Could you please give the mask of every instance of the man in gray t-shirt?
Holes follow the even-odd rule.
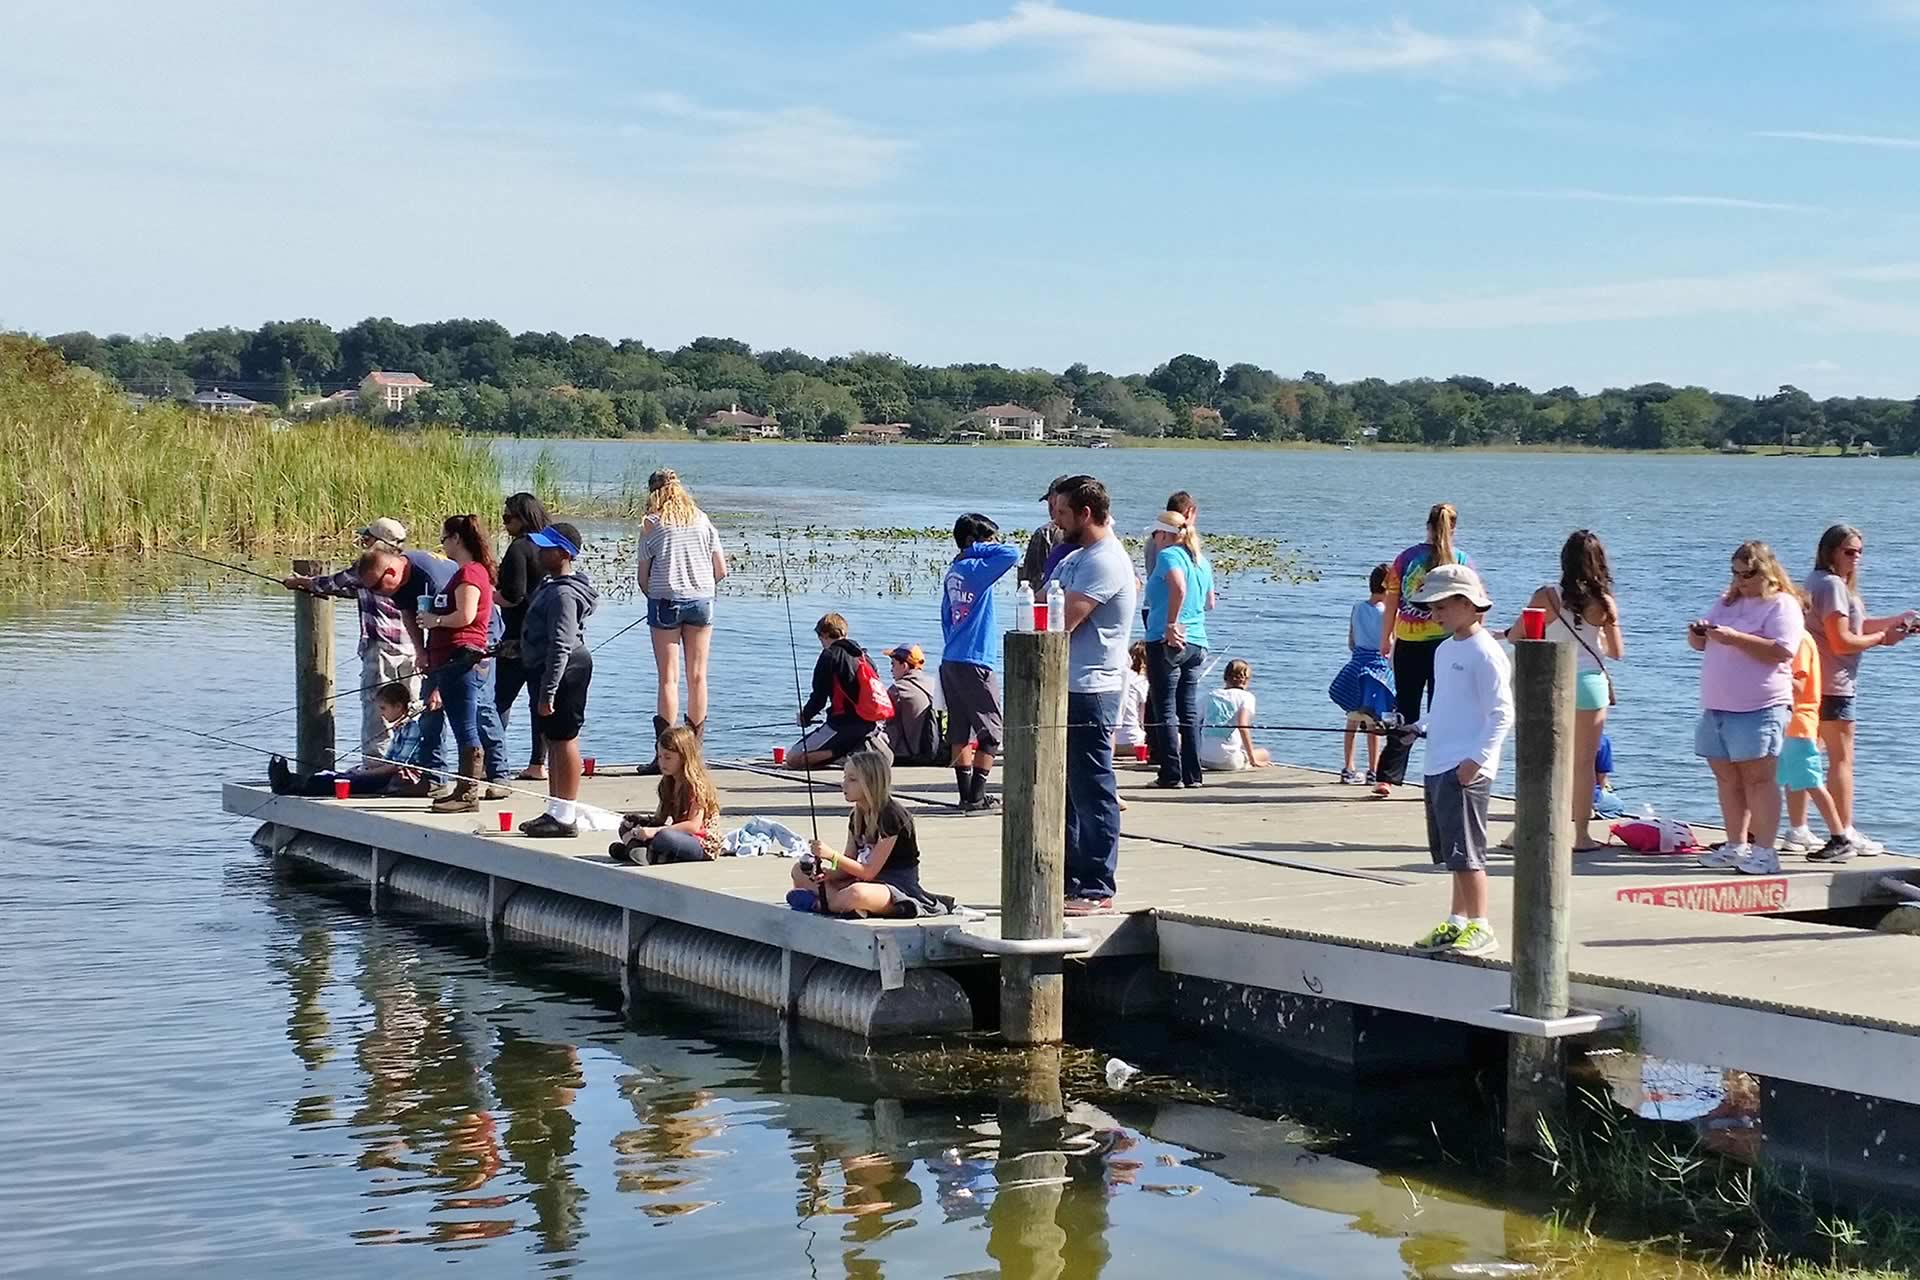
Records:
[[[1069,634],[1065,911],[1072,915],[1110,912],[1116,888],[1119,827],[1117,784],[1112,763],[1112,740],[1128,669],[1128,648],[1137,605],[1133,562],[1112,527],[1110,501],[1104,484],[1089,475],[1064,476],[1050,487],[1048,499],[1053,521],[1077,549],[1063,560],[1054,575],[1066,594],[1065,626]]]

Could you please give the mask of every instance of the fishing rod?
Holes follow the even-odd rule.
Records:
[[[804,710],[798,666],[797,641],[794,636],[791,598],[786,569],[785,539],[783,527],[776,521],[775,537],[778,548],[781,587],[787,622],[792,676],[797,708]],[[799,744],[802,768],[805,776],[808,810],[812,841],[816,845],[819,840],[817,811],[811,774],[810,758],[812,749],[807,741],[810,736],[804,720],[800,723],[803,731]],[[821,914],[828,914],[828,903],[825,882],[823,877],[817,884],[818,908]]]
[[[169,553],[233,572],[271,582],[276,586],[285,587],[283,579],[249,568],[176,548],[167,548]]]

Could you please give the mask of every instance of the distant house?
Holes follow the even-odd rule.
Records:
[[[1035,411],[1017,404],[1003,403],[976,410],[966,416],[965,421],[984,434],[999,438],[1018,438],[1040,441],[1045,438],[1045,416]]]
[[[1368,440],[1377,440],[1379,435],[1379,427],[1370,425],[1362,429],[1361,433],[1361,437]]]
[[[251,414],[264,407],[262,403],[215,387],[211,390],[198,392],[191,401],[195,407],[207,413],[232,413]]]
[[[359,387],[359,399],[390,412],[399,412],[413,396],[433,385],[411,372],[375,370],[367,375]]]
[[[711,413],[701,420],[701,429],[710,434],[734,434],[765,438],[780,438],[783,433],[777,415],[759,415],[740,409],[736,402],[728,410]]]
[[[851,438],[867,443],[881,444],[898,442],[907,436],[907,423],[859,423],[854,426],[850,434]]]

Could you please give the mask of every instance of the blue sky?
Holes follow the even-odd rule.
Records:
[[[371,313],[412,321],[478,314],[521,328],[631,336],[669,348],[705,332],[812,351],[889,350],[910,359],[1143,370],[1181,350],[1340,377],[1468,374],[1585,389],[1656,379],[1753,394],[1790,381],[1820,395],[1920,393],[1920,0],[1481,4],[1422,0],[1268,3],[705,4],[243,3],[64,3],[17,7],[0,50],[0,327],[168,333],[311,314],[342,326]]]

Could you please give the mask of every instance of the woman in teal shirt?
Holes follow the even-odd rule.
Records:
[[[1159,770],[1155,785],[1164,788],[1201,786],[1199,683],[1208,648],[1206,613],[1214,604],[1213,573],[1191,519],[1168,510],[1153,527],[1149,541],[1153,569],[1145,590],[1147,606],[1146,633],[1149,686],[1153,705],[1159,709],[1158,721],[1147,728],[1156,741]]]

